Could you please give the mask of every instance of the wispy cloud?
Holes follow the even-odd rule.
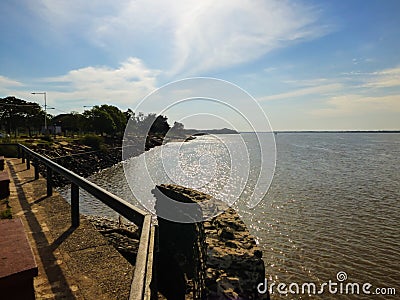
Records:
[[[23,86],[23,83],[20,82],[9,78],[4,76],[1,76],[0,74],[0,89],[3,89],[13,87],[19,87]]]
[[[400,95],[396,95],[374,96],[376,97],[369,96],[365,96],[354,94],[331,97],[326,103],[328,107],[312,110],[311,114],[319,116],[329,116],[358,115],[373,112],[400,112]]]
[[[258,98],[258,101],[261,102],[267,101],[276,100],[290,99],[309,95],[316,95],[323,96],[328,94],[339,90],[342,88],[342,84],[338,83],[330,83],[332,84],[319,85],[305,88],[299,89],[292,91]]]
[[[292,1],[268,0],[263,1],[251,0],[205,0],[201,1],[189,0],[185,1],[171,0],[167,1],[155,0],[117,0],[112,2],[104,0],[93,2],[75,0],[67,1],[41,0],[41,5],[32,8],[54,27],[69,32],[74,30],[76,35],[83,35],[95,44],[106,48],[110,51],[123,52],[145,59],[136,53],[144,42],[149,48],[162,45],[164,64],[169,66],[167,71],[171,74],[195,75],[220,68],[226,68],[254,60],[274,50],[293,43],[322,36],[333,29],[321,22],[320,12],[309,5]]]
[[[202,3],[179,18],[179,24],[175,31],[176,55],[177,64],[174,71],[179,72],[185,69],[195,73],[239,64],[254,60],[271,51],[297,41],[314,38],[325,34],[323,27],[313,26],[318,18],[318,13],[311,8],[300,5],[296,6],[287,1],[252,1],[231,0],[227,1],[202,1],[197,3]]]
[[[400,87],[400,67],[395,67],[397,68],[386,69],[381,71],[370,73],[370,77],[372,78],[368,78],[363,86],[365,87],[378,88],[399,87]]]

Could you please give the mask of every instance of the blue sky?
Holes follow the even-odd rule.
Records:
[[[155,89],[169,82],[189,77],[208,76],[229,81],[241,87],[253,96],[268,116],[274,130],[363,130],[400,129],[400,0],[331,1],[205,0],[201,1],[121,0],[108,1],[52,0],[2,0],[0,4],[1,13],[0,70],[0,97],[11,95],[43,104],[43,99],[38,95],[31,95],[31,91],[47,91],[48,105],[55,108],[49,113],[56,114],[72,111],[83,111],[83,106],[107,103],[124,109],[136,107],[140,100]],[[191,128],[197,124],[185,124]]]

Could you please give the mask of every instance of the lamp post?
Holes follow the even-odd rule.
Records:
[[[45,135],[47,132],[47,103],[46,94],[47,96],[46,92],[32,92],[31,94],[35,95],[39,94],[44,95],[44,104],[45,116],[44,123],[45,131]]]

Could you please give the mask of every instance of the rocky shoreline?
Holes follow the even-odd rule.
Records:
[[[122,161],[122,147],[114,144],[104,144],[101,149],[95,149],[89,146],[84,145],[78,142],[68,142],[60,140],[62,141],[54,141],[51,145],[47,144],[34,143],[29,146],[32,150],[50,159],[64,167],[81,176],[86,177],[110,167]],[[146,143],[146,150],[162,145],[163,141],[162,138],[154,136],[148,139]],[[57,174],[53,174],[53,185],[57,187],[63,186],[69,183],[66,179]],[[135,155],[139,155],[145,151],[138,146],[135,146],[133,150]],[[39,165],[39,172],[46,178],[46,170],[43,165]]]
[[[235,210],[229,207],[225,212],[207,221],[190,224],[182,224],[168,221],[158,218],[159,232],[159,243],[158,262],[157,266],[159,291],[168,299],[178,299],[178,295],[187,299],[269,299],[269,295],[261,295],[257,293],[257,286],[265,277],[265,267],[262,258],[262,252]],[[93,216],[87,216],[89,220],[95,227],[130,263],[135,264],[140,236],[140,231],[137,226],[103,217]],[[194,203],[209,200],[210,196],[188,188],[174,185],[162,185],[157,187],[161,192],[178,201],[190,201]]]
[[[50,159],[64,167],[83,177],[88,177],[93,174],[99,172],[116,164],[122,161],[122,149],[121,142],[106,144],[100,149],[95,149],[89,146],[84,145],[78,142],[68,142],[61,140],[59,141],[55,140],[51,145],[47,144],[35,143],[30,144],[29,147],[34,151]],[[151,136],[146,139],[146,145],[142,145],[139,138],[129,151],[134,155],[139,155],[150,149],[161,145],[166,142],[181,141],[187,141],[195,138],[186,136],[182,137],[170,138],[165,141],[161,136]],[[61,187],[69,183],[66,179],[57,174],[53,174],[53,185],[57,187]],[[39,171],[43,177],[46,177],[46,170],[43,165],[39,165]]]
[[[267,295],[257,295],[257,284],[263,280],[265,269],[261,251],[256,244],[254,238],[249,232],[234,209],[229,208],[222,214],[208,221],[197,223],[193,226],[181,225],[177,223],[170,228],[164,226],[163,235],[159,238],[168,244],[175,238],[182,239],[182,233],[186,234],[189,240],[196,244],[192,246],[184,245],[160,254],[160,277],[170,277],[172,272],[183,272],[181,276],[187,282],[182,284],[186,288],[185,299],[191,299],[195,298],[190,291],[203,295],[203,299],[269,299]],[[122,147],[116,147],[95,151],[87,146],[66,144],[62,142],[56,142],[50,147],[32,147],[36,151],[52,159],[63,166],[84,177],[88,176],[120,162],[122,157]],[[137,226],[130,223],[99,216],[86,216],[94,226],[123,257],[133,265],[135,264],[140,238],[140,231]],[[161,185],[163,192],[173,194],[175,198],[196,202],[209,199],[208,195],[183,187],[172,185]],[[68,183],[63,178],[55,176],[54,181],[58,187]],[[163,260],[167,262],[165,269],[166,273],[162,276]],[[187,247],[190,251],[181,254],[179,249]],[[150,146],[153,147],[159,145],[163,142],[157,141]],[[188,256],[188,253],[193,253],[185,260],[181,260],[184,255]],[[172,261],[178,262],[172,267]],[[191,268],[196,268],[191,271],[186,271]],[[43,168],[42,175],[46,173]],[[163,281],[159,278],[159,284]]]
[[[202,297],[206,299],[270,299],[268,294],[262,295],[257,292],[257,285],[265,279],[265,267],[261,251],[247,227],[235,210],[213,199],[206,207],[213,210],[215,205],[225,208],[224,212],[208,220],[196,223],[194,231],[198,235],[195,239],[195,246],[200,250],[192,252],[195,257],[192,261],[198,265],[196,270],[201,270],[197,277],[193,276],[194,285],[203,285]],[[195,190],[181,186],[168,184],[157,187],[163,194],[176,201],[187,203],[200,203],[211,200],[211,196]],[[167,232],[180,230],[176,235],[176,243],[180,246],[173,248],[169,251],[181,265],[182,270],[188,269],[188,265],[182,264],[185,253],[180,253],[182,245],[181,231],[185,231],[188,225],[165,221],[166,225],[169,230],[165,230],[167,237],[161,237],[161,225],[159,217],[160,237],[160,250],[163,239],[168,248],[175,239]],[[185,261],[190,264],[190,258]],[[190,299],[187,294],[185,299]]]

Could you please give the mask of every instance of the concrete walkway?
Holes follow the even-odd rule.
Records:
[[[11,180],[9,201],[12,208],[13,217],[22,219],[30,244],[33,250],[40,274],[34,280],[36,299],[128,299],[134,268],[121,256],[87,220],[81,217],[81,225],[75,229],[71,227],[70,214],[70,205],[55,191],[51,197],[46,197],[46,180],[42,177],[38,180],[34,180],[34,167],[26,171],[26,165],[21,163],[20,159],[6,159],[8,172]]]

